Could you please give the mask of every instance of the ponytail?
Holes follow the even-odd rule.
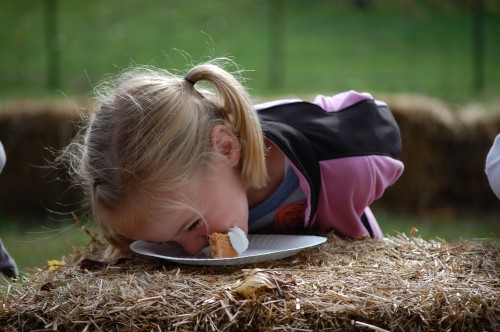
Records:
[[[243,179],[244,177],[252,187],[259,188],[265,186],[267,179],[267,171],[265,161],[264,139],[257,113],[253,110],[251,100],[246,90],[233,74],[228,72],[213,62],[219,62],[225,59],[217,59],[217,60],[196,66],[189,71],[185,77],[186,84],[190,85],[194,90],[194,85],[199,81],[205,81],[211,83],[215,88],[219,99],[215,102],[221,105],[223,113],[232,126],[239,138],[242,150],[241,153],[242,158],[241,163]]]

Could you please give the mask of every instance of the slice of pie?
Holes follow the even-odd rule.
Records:
[[[211,249],[211,258],[227,258],[238,257],[239,253],[234,249],[232,245],[228,234],[218,233],[212,233],[209,238],[209,242]]]

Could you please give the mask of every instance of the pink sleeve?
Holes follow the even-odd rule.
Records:
[[[322,177],[322,190],[318,206],[317,223],[316,227],[324,231],[335,230],[346,236],[355,238],[369,235],[360,221],[360,217],[374,201],[382,196],[386,188],[393,184],[401,175],[404,167],[401,161],[385,156],[364,156],[336,159],[338,160],[320,162]],[[382,237],[380,229],[371,214],[369,220],[375,233],[375,237]]]
[[[346,236],[355,238],[369,235],[360,220],[361,215],[365,213],[376,238],[382,237],[382,233],[369,207],[373,202],[382,196],[386,188],[392,185],[402,174],[404,167],[401,161],[385,156],[372,155],[343,158],[320,162],[322,177],[322,190],[320,197],[315,227],[325,231],[335,230]],[[373,100],[372,94],[362,93],[351,90],[331,96],[318,95],[313,102],[328,112],[336,112],[349,107],[364,100]],[[378,105],[387,105],[383,102],[374,100]]]
[[[343,92],[330,97],[319,95],[315,98],[314,103],[321,107],[328,112],[336,112],[340,110],[344,109],[357,103],[361,101],[369,99],[373,101],[373,97],[368,93],[361,93],[351,90],[349,91]]]
[[[349,91],[344,92],[331,96],[327,96],[319,95],[314,99],[313,103],[321,107],[328,112],[335,112],[344,109],[357,103],[364,100],[373,100],[372,94],[364,92],[360,93],[353,90]],[[277,100],[254,105],[254,109],[258,110],[271,107],[288,103],[298,102],[303,101],[300,99],[280,99],[282,100]],[[380,104],[386,104],[379,101],[375,101]]]

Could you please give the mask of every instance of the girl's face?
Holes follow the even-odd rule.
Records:
[[[215,158],[216,166],[194,179],[190,184],[183,187],[172,197],[166,197],[180,203],[178,208],[167,212],[160,212],[154,215],[152,219],[144,223],[140,223],[126,230],[125,237],[136,240],[141,240],[153,242],[172,242],[182,246],[190,255],[197,255],[206,246],[209,234],[215,232],[226,233],[229,228],[237,226],[247,233],[248,229],[248,203],[245,183],[241,178],[238,165],[239,161],[239,150],[230,144],[220,151],[223,158]]]
[[[162,242],[166,241],[173,242],[183,247],[185,251],[192,255],[197,255],[207,245],[208,235],[214,232],[227,233],[229,228],[237,226],[247,233],[248,229],[248,205],[245,186],[238,173],[234,170],[225,170],[219,169],[211,172],[208,176],[198,179],[192,184],[181,190],[181,197],[189,198],[189,201],[183,200],[187,207],[177,209],[167,213],[160,213],[150,225],[154,226],[142,230],[141,235],[143,240],[155,242]]]

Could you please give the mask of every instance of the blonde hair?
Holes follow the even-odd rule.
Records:
[[[252,107],[248,93],[236,76],[222,68],[228,59],[216,59],[194,66],[183,76],[175,75],[165,70],[151,67],[136,67],[125,71],[109,84],[105,84],[102,92],[98,94],[99,107],[88,118],[82,132],[64,152],[63,157],[70,161],[72,172],[87,194],[93,216],[109,242],[116,247],[125,249],[130,241],[115,232],[113,225],[125,226],[137,220],[137,213],[145,217],[159,208],[174,207],[175,202],[164,200],[165,194],[176,190],[208,166],[212,155],[210,137],[211,130],[220,123],[232,129],[241,144],[241,174],[249,186],[258,188],[264,186],[267,180],[263,135],[257,115]],[[136,209],[136,215],[126,210],[133,205]]]

